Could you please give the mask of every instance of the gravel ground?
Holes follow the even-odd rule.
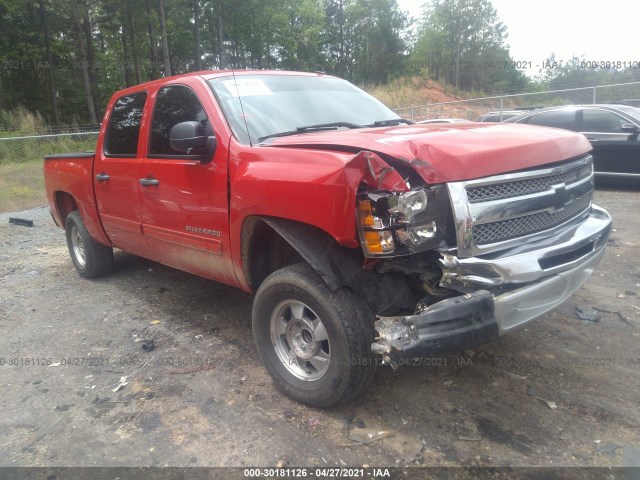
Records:
[[[596,202],[611,211],[615,225],[605,258],[589,282],[566,303],[525,329],[465,354],[430,359],[395,371],[382,367],[362,397],[334,410],[317,410],[297,404],[277,392],[257,358],[250,329],[251,295],[118,251],[114,273],[95,281],[81,280],[69,259],[63,232],[55,227],[45,207],[0,216],[0,386],[0,466],[361,466],[365,464],[381,466],[640,466],[640,259],[638,210],[640,191],[597,190]],[[598,321],[579,320],[575,308],[597,311]],[[33,228],[8,224],[10,215],[34,220]]]

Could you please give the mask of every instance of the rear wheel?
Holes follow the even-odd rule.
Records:
[[[371,352],[371,344],[374,338],[373,319],[369,309],[357,295],[345,288],[332,292],[313,269],[307,263],[282,268],[269,276],[258,289],[253,308],[253,331],[259,354],[266,368],[277,386],[294,400],[317,407],[330,407],[341,403],[356,395],[370,380],[375,369],[375,359]]]
[[[83,278],[95,278],[106,274],[110,272],[113,264],[113,249],[97,242],[90,236],[78,211],[74,211],[68,214],[65,225],[67,243],[70,254],[77,271]]]

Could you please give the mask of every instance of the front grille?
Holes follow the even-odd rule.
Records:
[[[553,233],[573,220],[586,215],[591,206],[593,187],[593,163],[590,154],[580,158],[552,166],[460,182],[451,182],[447,184],[451,200],[456,228],[457,246],[457,255],[461,258],[481,255],[508,249]]]
[[[560,210],[552,212],[543,212],[509,219],[491,223],[475,225],[473,228],[473,238],[476,244],[480,245],[498,242],[524,236],[556,227],[587,210],[591,203],[592,192],[590,192],[566,205]]]
[[[540,177],[472,187],[467,187],[467,195],[469,203],[475,203],[510,198],[546,191],[552,186],[562,184],[568,185],[588,177],[591,175],[591,165],[577,165],[576,167],[568,171],[547,176]]]

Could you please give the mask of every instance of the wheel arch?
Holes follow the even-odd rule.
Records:
[[[112,246],[112,243],[104,231],[101,223],[95,203],[92,197],[85,199],[82,196],[82,192],[76,192],[76,195],[65,190],[56,190],[50,198],[49,203],[54,222],[60,227],[64,229],[67,217],[72,212],[78,210],[91,237],[100,243],[107,246]]]
[[[60,226],[64,227],[68,214],[75,210],[79,210],[78,204],[73,195],[65,191],[56,191],[54,195],[55,208],[56,210],[54,218],[57,217],[57,219],[60,223]]]
[[[246,219],[242,227],[242,239],[241,250],[243,270],[250,289],[255,292],[266,278],[272,273],[279,269],[305,260],[291,243],[284,238],[273,226],[267,217],[253,216]]]
[[[389,316],[403,310],[414,310],[417,300],[404,274],[400,272],[381,273],[373,269],[366,269],[362,249],[341,246],[329,233],[311,225],[291,220],[273,217],[257,217],[248,218],[243,225],[242,250],[242,263],[246,279],[252,291],[256,292],[261,283],[272,273],[280,268],[302,261],[306,262],[316,271],[331,290],[347,287],[360,296],[369,306],[374,313]],[[283,247],[288,256],[279,256],[278,249]],[[270,252],[272,243],[277,237],[275,253]]]

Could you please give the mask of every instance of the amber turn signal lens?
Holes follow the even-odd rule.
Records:
[[[369,200],[363,200],[358,203],[358,216],[359,222],[361,226],[372,227],[374,226],[374,218],[372,212],[371,204]]]
[[[395,248],[392,232],[388,230],[383,230],[384,226],[381,219],[373,215],[371,204],[369,200],[363,200],[358,203],[357,211],[358,221],[358,228],[360,235],[361,242],[367,256],[375,256],[389,254],[394,252]]]
[[[384,254],[383,248],[380,242],[380,236],[378,232],[372,231],[365,231],[365,240],[366,246],[368,253],[373,254]]]

